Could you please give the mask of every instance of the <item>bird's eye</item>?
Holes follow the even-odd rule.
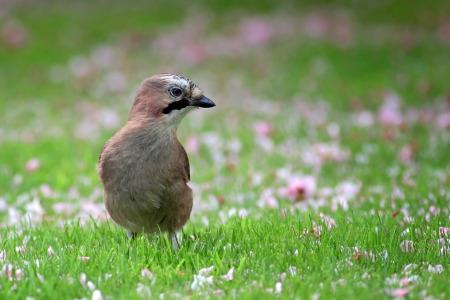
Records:
[[[181,95],[182,93],[181,89],[177,88],[172,88],[170,91],[171,95],[175,97],[177,97]]]

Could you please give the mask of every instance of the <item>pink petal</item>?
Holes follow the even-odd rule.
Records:
[[[450,126],[450,112],[446,112],[439,115],[438,116],[436,120],[436,123],[439,128],[444,129]]]
[[[5,44],[9,46],[14,48],[22,46],[26,41],[27,37],[27,33],[22,25],[14,21],[10,21],[3,26],[3,29],[1,33],[1,37]]]
[[[92,300],[102,300],[104,299],[102,294],[100,290],[98,290],[98,289],[94,291],[92,295]]]
[[[401,289],[396,289],[394,293],[395,295],[395,296],[399,297],[403,297],[404,296],[408,293],[409,293],[409,290],[408,289],[404,289],[400,288]]]
[[[255,133],[259,136],[271,136],[273,133],[273,128],[272,126],[269,122],[265,121],[261,121],[256,123],[255,123],[253,127]]]
[[[37,158],[32,158],[26,163],[25,168],[27,172],[34,172],[38,170],[41,165],[40,160]]]
[[[52,188],[47,184],[43,184],[40,186],[40,190],[45,198],[51,197],[53,193]]]
[[[439,227],[439,237],[442,238],[442,237],[450,235],[450,228],[444,227]]]
[[[81,273],[79,281],[80,281],[80,284],[84,287],[85,287],[87,279],[87,277],[85,273]]]
[[[86,261],[90,260],[90,257],[79,257],[80,260],[84,263]]]
[[[409,283],[409,282],[408,278],[402,278],[401,280],[400,278],[400,283],[404,284],[405,285]]]
[[[50,257],[51,258],[55,253],[51,246],[48,246],[48,254]]]
[[[200,148],[200,141],[198,137],[196,136],[189,136],[186,141],[185,148],[187,153],[188,152],[190,154],[197,154]]]
[[[389,108],[387,109],[382,109],[379,111],[378,118],[380,123],[384,125],[391,125],[398,126],[402,124],[403,122],[403,117],[401,113],[399,111],[395,110],[390,110]]]
[[[227,279],[225,280],[229,281],[233,280],[233,276],[234,268],[233,266],[227,273],[228,274],[223,275],[222,278]]]
[[[15,276],[17,280],[21,280],[22,272],[22,270],[21,269],[17,269],[15,272]]]
[[[310,176],[306,176],[304,177],[293,177],[288,179],[289,183],[290,182],[287,188],[287,196],[290,200],[294,201],[296,200],[300,200],[311,197],[315,193],[316,187],[316,181],[314,177]]]
[[[403,163],[407,165],[412,163],[412,162],[414,158],[414,154],[413,149],[411,145],[404,145],[398,154],[398,159]]]
[[[241,26],[241,34],[244,40],[249,44],[254,45],[258,45],[265,44],[269,42],[273,35],[273,28],[272,24],[265,20],[257,18],[253,18],[255,19],[250,19],[243,22]]]

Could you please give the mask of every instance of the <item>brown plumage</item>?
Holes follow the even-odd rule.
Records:
[[[192,192],[187,183],[190,179],[189,161],[186,152],[176,137],[176,131],[182,119],[188,112],[197,107],[212,107],[216,105],[204,96],[202,91],[190,80],[181,76],[170,74],[158,74],[144,81],[137,93],[126,125],[107,141],[101,149],[98,166],[98,173],[104,188],[104,200],[106,208],[112,219],[119,225],[127,229],[128,236],[133,239],[137,233],[143,232],[149,234],[168,231],[174,247],[178,249],[175,233],[189,220],[192,207]]]

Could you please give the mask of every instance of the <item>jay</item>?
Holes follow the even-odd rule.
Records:
[[[186,114],[195,109],[201,107],[205,108],[214,107],[215,103],[206,97],[201,89],[189,79],[178,75],[168,74],[159,74],[145,80],[140,87],[135,98],[127,123],[112,137],[105,143],[100,152],[98,166],[98,174],[103,186],[104,203],[110,216],[117,224],[126,229],[129,238],[134,239],[137,233],[153,234],[160,231],[169,233],[169,238],[176,251],[179,247],[175,232],[182,228],[190,217],[193,203],[192,191],[187,183],[190,179],[190,170],[188,157],[183,147],[177,139],[176,132],[181,121]]]

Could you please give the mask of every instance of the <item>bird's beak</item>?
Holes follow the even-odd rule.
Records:
[[[204,96],[203,96],[199,99],[188,99],[190,106],[195,106],[204,108],[208,108],[216,106],[214,102],[208,98]]]

